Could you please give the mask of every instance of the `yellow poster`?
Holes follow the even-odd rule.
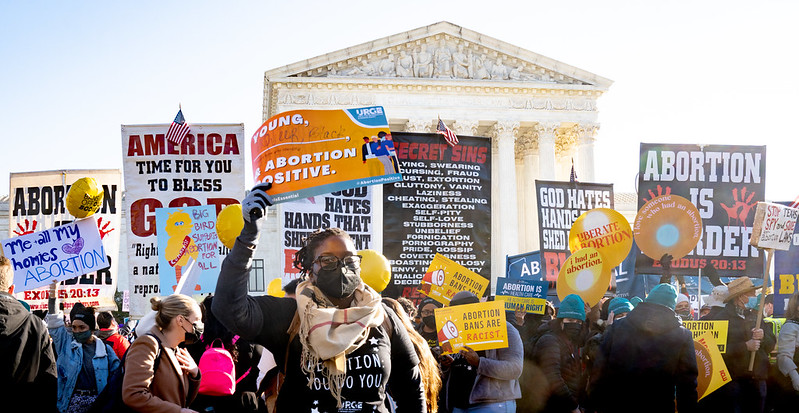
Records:
[[[611,268],[604,264],[604,260],[600,252],[594,248],[588,247],[577,251],[568,258],[560,269],[556,288],[559,299],[563,300],[568,294],[577,294],[590,306],[596,305],[607,291],[611,277]]]
[[[447,306],[451,299],[457,292],[464,291],[470,291],[478,297],[482,297],[489,283],[489,280],[474,272],[469,270],[452,260],[440,254],[436,254],[422,280],[419,291],[431,298]]]
[[[504,348],[508,346],[508,342],[504,303],[500,301],[492,301],[483,303],[469,304],[440,308],[435,310],[435,317],[439,343],[443,354],[457,353],[466,346],[476,351],[491,349]]]
[[[352,109],[332,110],[298,110],[283,112],[269,119],[255,132],[250,141],[255,183],[270,182],[272,187],[268,192],[275,203],[364,186],[402,181],[400,167],[386,117],[382,106]]]
[[[706,332],[694,339],[694,345],[696,357],[696,362],[698,370],[697,383],[697,391],[699,400],[731,381],[731,378],[717,345],[715,340],[710,332]]]
[[[569,233],[569,246],[572,253],[582,248],[591,247],[597,249],[604,258],[604,263],[608,268],[617,267],[627,256],[632,246],[633,240],[632,230],[629,223],[625,217],[617,211],[607,208],[596,208],[583,213],[573,224]]]
[[[695,340],[699,337],[706,333],[711,334],[718,346],[720,353],[726,353],[726,349],[728,330],[728,321],[724,320],[704,321],[683,321],[683,325],[692,332],[692,336]]]

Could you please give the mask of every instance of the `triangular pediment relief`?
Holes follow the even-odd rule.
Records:
[[[510,81],[593,86],[605,90],[612,84],[610,80],[572,66],[447,22],[442,22],[344,49],[265,72],[266,78],[305,77],[382,78],[391,79],[404,78],[453,80]]]

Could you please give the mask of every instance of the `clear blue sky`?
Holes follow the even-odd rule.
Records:
[[[189,123],[244,123],[247,137],[261,124],[263,71],[444,20],[499,39],[616,81],[599,103],[601,129],[596,154],[597,181],[614,183],[617,192],[633,192],[640,142],[767,145],[767,200],[792,200],[799,192],[794,166],[799,148],[799,127],[794,120],[799,109],[799,83],[795,79],[799,62],[799,24],[799,2],[793,1],[525,1],[410,1],[392,3],[369,1],[330,2],[160,1],[119,2],[97,1],[6,1],[0,3],[0,167],[0,195],[8,192],[8,172],[66,169],[122,168],[120,124],[170,123],[180,102]]]

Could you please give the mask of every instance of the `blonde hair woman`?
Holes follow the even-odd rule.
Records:
[[[197,341],[203,330],[201,309],[196,301],[186,295],[175,294],[164,298],[158,297],[151,298],[151,307],[156,313],[155,319],[156,324],[150,331],[133,342],[126,353],[125,368],[125,376],[123,382],[123,400],[126,405],[139,412],[193,412],[186,408],[196,396],[199,387],[200,375],[198,367],[186,349],[177,347],[182,343],[190,344]]]

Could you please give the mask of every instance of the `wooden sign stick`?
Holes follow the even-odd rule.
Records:
[[[771,278],[770,274],[770,270],[774,253],[774,248],[768,248],[764,250],[767,252],[767,261],[764,276],[763,286],[761,290],[761,297],[758,309],[758,316],[755,329],[760,329],[762,321],[765,302],[766,290],[767,287]],[[755,359],[756,351],[752,351],[751,353],[749,365],[749,371],[753,371]]]

